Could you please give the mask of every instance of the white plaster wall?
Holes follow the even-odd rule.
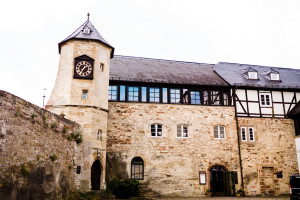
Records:
[[[247,90],[247,94],[248,100],[253,101],[258,101],[258,95],[257,90]]]

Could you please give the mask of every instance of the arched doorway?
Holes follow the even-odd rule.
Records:
[[[93,164],[92,163],[91,174],[91,182],[92,190],[100,190],[100,186],[101,170],[101,165],[99,160],[95,160]]]
[[[211,190],[215,196],[224,196],[224,171],[226,171],[224,167],[220,166],[213,166],[210,171],[210,186]]]
[[[210,172],[210,188],[212,192],[213,196],[234,196],[235,194],[235,187],[236,181],[235,181],[237,177],[236,174],[236,172],[230,171],[228,171],[225,167],[218,165],[214,165],[216,166],[211,167]]]

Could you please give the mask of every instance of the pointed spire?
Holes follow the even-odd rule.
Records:
[[[73,39],[77,39],[92,40],[98,41],[111,48],[112,48],[111,59],[113,56],[114,52],[114,48],[106,41],[105,40],[96,29],[90,21],[89,19],[90,13],[87,14],[88,18],[86,22],[85,22],[69,36],[65,39],[61,41],[58,45],[59,45],[59,52],[60,54],[61,45]],[[83,29],[86,28],[87,26],[90,30],[90,33],[88,34],[84,34]]]

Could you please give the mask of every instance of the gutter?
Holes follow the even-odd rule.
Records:
[[[235,99],[236,95],[235,91],[237,90],[237,85],[235,90],[234,88],[233,90],[233,94],[235,111],[236,125],[237,135],[238,145],[239,161],[240,168],[241,178],[241,185],[244,190],[243,172],[242,162],[241,155],[240,139],[239,129],[238,118],[237,112],[236,103]]]

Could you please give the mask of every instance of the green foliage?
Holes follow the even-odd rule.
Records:
[[[74,191],[70,193],[69,193],[66,198],[62,199],[65,200],[101,200],[101,199],[96,193],[92,192],[83,193],[78,191]]]
[[[68,129],[67,125],[66,127],[65,125],[63,128],[63,133],[67,133]]]
[[[22,165],[21,168],[21,173],[23,176],[27,176],[29,173],[30,172],[28,168],[24,165]]]
[[[79,132],[72,132],[70,136],[75,140],[78,144],[83,142],[82,134]]]
[[[54,122],[51,124],[51,128],[54,129],[58,127],[58,122]]]
[[[108,184],[107,188],[114,194],[116,198],[121,199],[127,199],[134,196],[138,196],[140,192],[140,183],[135,179],[129,179],[127,178],[122,180],[118,178],[113,178],[112,180],[108,182]]]
[[[40,155],[38,154],[36,157],[38,162],[40,159]]]
[[[70,134],[68,137],[67,135],[67,140],[71,141],[72,140],[72,136]]]
[[[19,111],[18,111],[15,113],[15,117],[20,117],[21,115]]]
[[[38,116],[34,113],[32,113],[31,118],[33,119],[37,117]]]
[[[51,161],[54,162],[56,159],[57,161],[58,156],[55,154],[54,154],[50,156]]]
[[[43,114],[42,119],[44,120],[42,121],[46,121],[48,117],[46,114]]]

